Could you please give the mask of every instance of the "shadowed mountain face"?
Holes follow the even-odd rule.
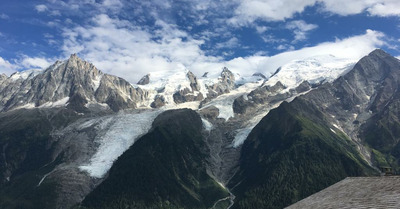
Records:
[[[348,176],[370,175],[376,173],[370,166],[389,165],[397,168],[398,131],[400,127],[397,119],[398,83],[400,76],[400,64],[398,60],[380,50],[376,50],[359,61],[352,70],[332,83],[327,83],[303,96],[298,97],[292,103],[283,103],[276,109],[271,111],[252,131],[242,148],[240,170],[229,184],[237,198],[234,208],[280,208],[291,204],[336,182]]]
[[[114,163],[107,179],[83,200],[83,205],[89,208],[119,208],[123,207],[134,208],[210,208],[219,199],[226,197],[230,194],[206,173],[207,164],[206,159],[209,154],[202,135],[203,129],[201,119],[197,113],[188,109],[165,111],[155,119],[151,131],[142,137]]]

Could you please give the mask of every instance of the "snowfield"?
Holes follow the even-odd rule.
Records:
[[[338,58],[332,55],[321,55],[312,57],[302,60],[295,60],[288,63],[282,66],[279,71],[266,82],[266,86],[267,85],[273,86],[279,81],[289,89],[296,87],[304,81],[307,81],[312,84],[317,83],[324,81],[331,82],[340,76],[347,72],[355,65],[356,61],[351,59]]]

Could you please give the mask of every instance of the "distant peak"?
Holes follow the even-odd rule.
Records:
[[[369,56],[374,55],[382,57],[388,56],[392,56],[390,55],[383,50],[381,49],[376,49],[374,50],[370,53],[369,52]]]
[[[223,72],[230,72],[230,71],[227,67],[223,67],[222,73]]]
[[[149,84],[150,80],[150,74],[148,74],[144,76],[139,80],[140,81],[136,84],[141,85],[145,85]]]
[[[76,61],[81,61],[83,60],[79,57],[78,56],[75,52],[74,54],[71,54],[69,60]]]

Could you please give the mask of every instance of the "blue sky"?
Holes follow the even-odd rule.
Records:
[[[381,48],[395,56],[400,56],[399,42],[400,38],[400,1],[396,0],[235,0],[228,1],[218,0],[150,0],[146,1],[130,0],[19,0],[17,1],[0,1],[0,72],[9,75],[14,71],[45,68],[56,60],[63,60],[68,58],[70,54],[77,53],[80,57],[93,63],[102,71],[123,77],[134,83],[148,72],[155,71],[188,69],[200,75],[206,71],[219,70],[225,66],[240,74],[251,74],[255,72],[269,73],[288,61],[326,53],[353,59],[358,59],[375,48]]]

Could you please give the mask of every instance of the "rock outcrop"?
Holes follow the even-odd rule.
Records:
[[[173,94],[173,98],[175,103],[177,104],[194,101],[201,101],[204,99],[203,95],[200,91],[201,88],[198,82],[197,78],[192,72],[188,71],[188,72],[186,75],[190,83],[190,90],[189,88],[185,88],[182,90],[180,90]]]
[[[85,109],[85,105],[89,103],[94,103],[107,104],[113,111],[117,111],[127,108],[136,108],[136,104],[144,100],[147,96],[146,92],[139,88],[135,88],[129,83],[123,79],[118,77],[102,73],[92,64],[82,60],[74,53],[69,59],[63,62],[58,61],[42,72],[28,74],[24,71],[24,75],[17,74],[13,75],[6,79],[2,77],[0,87],[0,110],[5,111],[22,107],[41,107],[68,106],[76,108],[80,110]]]
[[[146,75],[139,80],[137,84],[140,85],[146,85],[150,83],[150,74],[148,74]]]

